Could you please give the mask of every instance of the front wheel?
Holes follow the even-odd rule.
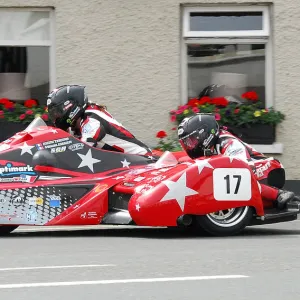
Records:
[[[248,225],[253,217],[253,211],[251,207],[245,206],[247,207],[241,207],[224,210],[219,211],[205,215],[201,216],[196,216],[196,221],[198,226],[199,226],[207,232],[212,235],[217,236],[226,236],[238,234],[240,232]]]
[[[14,226],[9,225],[5,226],[7,225],[3,225],[1,226],[0,227],[0,236],[4,236],[9,234],[13,231],[19,227],[19,226],[16,225]]]

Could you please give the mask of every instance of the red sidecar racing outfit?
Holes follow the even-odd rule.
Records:
[[[254,159],[251,157],[262,157],[262,160],[265,160],[263,154],[257,151],[252,147],[246,143],[243,142],[239,139],[230,133],[224,130],[220,131],[219,139],[217,143],[216,148],[217,153],[229,156],[233,156],[241,159],[247,162],[251,166],[255,169],[254,162],[259,163],[259,159]],[[273,201],[277,199],[279,191],[278,189],[268,186],[264,184],[260,183],[261,187],[261,195],[263,199]]]
[[[137,139],[125,128],[116,120],[113,117],[110,113],[105,110],[101,110],[95,105],[91,105],[86,108],[85,115],[80,124],[80,139],[85,142],[95,147],[100,148],[104,150],[121,152],[127,154],[148,155],[152,155],[151,149],[146,145]]]

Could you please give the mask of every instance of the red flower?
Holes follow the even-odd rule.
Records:
[[[178,128],[174,127],[171,129],[175,131],[175,130]]]
[[[5,108],[8,109],[14,108],[15,104],[12,102],[11,101],[7,101],[4,105]]]
[[[243,93],[241,97],[247,99],[254,101],[257,101],[258,99],[258,94],[254,91],[251,91]]]
[[[171,122],[175,122],[176,120],[176,116],[175,115],[171,115],[171,119],[170,117]]]
[[[167,137],[167,133],[164,131],[158,131],[156,135],[157,138],[162,138]]]
[[[234,112],[236,114],[238,114],[240,110],[241,109],[235,109]]]
[[[20,120],[24,120],[26,117],[26,115],[25,114],[21,114],[19,117]]]
[[[48,115],[46,114],[44,114],[41,116],[43,120],[47,121],[48,119]]]
[[[1,98],[0,100],[0,104],[4,104],[3,105],[7,103],[8,102],[10,102],[9,99],[5,98]]]
[[[205,96],[201,98],[198,102],[199,105],[203,105],[207,103],[210,103],[211,101],[210,97],[206,96]]]
[[[31,110],[27,110],[26,113],[28,115],[32,115],[33,113],[33,111]]]
[[[32,99],[28,99],[30,100],[26,100],[24,103],[24,106],[28,108],[33,108],[31,107],[37,106],[37,101]]]
[[[192,107],[197,107],[199,103],[199,102],[198,98],[193,98],[188,101],[188,105]]]
[[[211,103],[217,106],[221,106],[226,107],[228,104],[229,103],[226,98],[222,97],[216,97],[218,98],[213,98],[211,102],[213,102]]]
[[[0,118],[4,119],[2,118],[4,118],[4,111],[2,110],[0,110]]]

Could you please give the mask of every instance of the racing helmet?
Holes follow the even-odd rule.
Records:
[[[47,101],[48,114],[51,120],[56,127],[61,129],[66,130],[74,125],[78,119],[78,118],[82,116],[88,103],[88,97],[86,93],[85,86],[77,85],[62,85],[53,90],[48,96]]]
[[[216,143],[218,139],[219,135],[219,125],[215,119],[214,114],[204,113],[200,113],[193,116],[185,118],[178,126],[178,135],[179,141],[184,150],[187,152],[188,156],[194,159],[205,155],[206,150],[210,150]]]

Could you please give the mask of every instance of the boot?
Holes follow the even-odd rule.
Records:
[[[277,208],[279,209],[283,209],[287,203],[288,202],[292,201],[294,199],[295,195],[294,193],[289,191],[279,190],[279,192],[276,200]]]

